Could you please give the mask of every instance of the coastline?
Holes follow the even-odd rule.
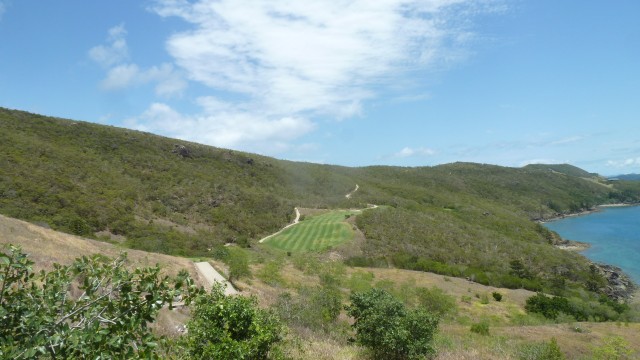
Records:
[[[570,213],[564,214],[558,214],[558,213],[551,217],[547,218],[542,218],[536,222],[543,224],[545,223],[563,219],[570,217],[574,217],[588,215],[594,213],[600,212],[604,208],[628,207],[635,206],[640,206],[640,203],[616,203],[614,204],[605,204],[597,205],[589,209],[577,212]]]
[[[564,250],[578,253],[585,258],[592,264],[598,267],[599,271],[606,278],[608,285],[606,291],[607,295],[618,300],[623,299],[629,303],[640,304],[640,283],[636,282],[619,267],[614,265],[596,262],[581,253],[590,248],[591,244],[584,242],[569,240],[560,237],[560,241],[554,244],[555,247]],[[554,217],[538,221],[538,223],[543,224],[572,217],[587,215],[602,211],[607,208],[640,206],[640,203],[618,203],[614,204],[606,204],[598,205],[587,210],[566,214],[557,214]]]

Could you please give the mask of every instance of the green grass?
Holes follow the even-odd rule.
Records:
[[[351,215],[359,213],[359,211],[341,210],[329,212],[308,218],[296,225],[289,228],[265,241],[265,244],[282,250],[295,252],[308,251],[316,251],[328,249],[339,244],[352,239],[354,234],[351,226],[345,221],[347,215]]]

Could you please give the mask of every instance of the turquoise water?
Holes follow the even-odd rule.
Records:
[[[640,205],[631,207],[624,207],[604,208],[599,212],[581,216],[567,218],[546,223],[545,226],[559,234],[566,239],[590,243],[591,248],[583,252],[585,256],[594,261],[618,266],[634,279],[635,283],[640,283]]]

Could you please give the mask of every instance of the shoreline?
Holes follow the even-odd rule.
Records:
[[[572,240],[570,240],[560,237],[561,242],[554,244],[556,248],[577,253],[602,270],[606,268],[614,270],[617,275],[613,277],[604,276],[606,277],[609,289],[616,288],[620,283],[618,279],[622,278],[626,280],[626,289],[622,291],[622,294],[618,293],[619,298],[623,298],[630,303],[640,304],[640,282],[637,282],[618,266],[605,263],[597,262],[586,256],[583,252],[591,247],[590,243]],[[543,224],[549,222],[556,221],[572,217],[587,215],[600,212],[607,208],[629,207],[636,206],[640,206],[640,203],[618,203],[614,204],[606,204],[598,205],[587,210],[568,214],[559,214],[554,217],[537,221],[538,223]]]
[[[640,203],[616,203],[614,204],[605,204],[597,205],[589,209],[583,211],[564,214],[557,214],[551,217],[538,220],[537,222],[543,224],[549,222],[560,220],[567,218],[587,215],[599,212],[604,208],[630,207],[633,206],[640,206]]]

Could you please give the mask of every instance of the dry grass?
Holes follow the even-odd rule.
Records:
[[[206,285],[199,275],[193,264],[189,259],[128,249],[119,248],[115,245],[58,232],[23,221],[10,218],[0,215],[0,244],[12,244],[21,246],[23,251],[35,262],[34,270],[52,269],[54,263],[69,264],[76,258],[87,255],[100,254],[112,257],[118,256],[121,252],[126,251],[128,255],[128,267],[145,267],[159,264],[166,275],[176,275],[181,269],[186,269],[198,284]]]

